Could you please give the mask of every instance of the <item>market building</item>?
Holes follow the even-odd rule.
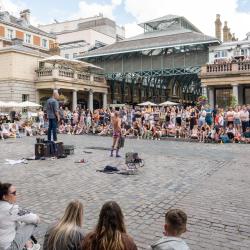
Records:
[[[173,15],[168,15],[163,17],[139,24],[144,30],[144,33],[134,37],[119,41],[115,43],[84,54],[80,59],[93,63],[103,68],[106,79],[110,88],[108,98],[109,103],[126,103],[135,104],[147,100],[155,102],[161,102],[167,100],[186,102],[193,102],[201,93],[201,83],[199,77],[202,65],[206,64],[209,59],[209,46],[221,44],[219,39],[205,35],[196,27],[184,17]]]

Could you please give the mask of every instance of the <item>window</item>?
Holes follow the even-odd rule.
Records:
[[[47,48],[48,44],[46,39],[42,39],[42,47]]]
[[[68,59],[69,59],[69,54],[65,54],[65,58]]]
[[[248,49],[241,49],[241,55],[246,56],[248,55]]]
[[[27,94],[22,94],[22,102],[28,101],[29,99],[29,95]]]
[[[214,58],[215,57],[216,58],[220,58],[227,57],[227,55],[228,55],[226,50],[222,50],[224,51],[219,51],[215,52]]]
[[[73,53],[73,58],[76,58],[77,57],[77,53]]]
[[[11,40],[12,39],[14,38],[14,31],[12,29],[8,29],[7,32],[7,38]]]
[[[25,43],[31,43],[31,35],[30,34],[26,34],[25,37]]]
[[[231,105],[232,97],[232,89],[230,88],[225,88],[223,89],[215,89],[215,101],[216,103],[214,104],[221,106],[219,107],[223,107],[223,108]]]

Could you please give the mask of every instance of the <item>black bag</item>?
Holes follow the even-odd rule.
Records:
[[[105,167],[103,171],[104,172],[115,172],[119,171],[117,167],[113,167],[113,166],[108,165],[106,166]]]

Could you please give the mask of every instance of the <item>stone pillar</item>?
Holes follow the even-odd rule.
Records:
[[[238,85],[239,84],[232,84],[233,92],[233,96],[234,96],[236,101],[236,105],[238,105],[239,101]]]
[[[72,109],[73,111],[76,110],[77,106],[77,91],[75,90],[73,90],[72,103]]]
[[[107,108],[107,93],[103,93],[103,108]]]
[[[36,90],[36,103],[39,104],[40,104],[40,95],[39,90]]]
[[[209,88],[209,104],[211,108],[214,108],[214,88],[210,87]]]
[[[93,90],[91,89],[90,88],[89,93],[88,108],[92,113],[93,111]]]
[[[202,95],[208,97],[207,90],[207,86],[205,85],[200,86],[202,87]]]

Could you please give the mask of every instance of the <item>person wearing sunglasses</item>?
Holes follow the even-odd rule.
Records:
[[[28,212],[30,211],[21,210],[17,204],[16,206],[17,194],[16,187],[9,183],[0,183],[0,250],[13,250],[32,249],[39,249],[41,245],[31,243],[30,239],[39,221],[39,217],[35,214]]]

